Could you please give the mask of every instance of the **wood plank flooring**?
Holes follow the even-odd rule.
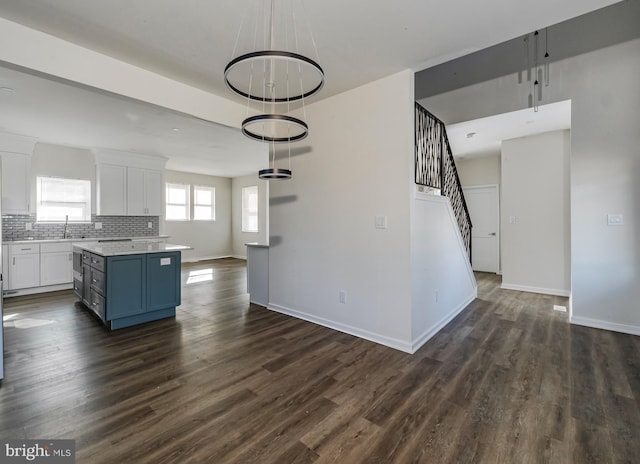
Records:
[[[78,463],[512,463],[640,463],[640,337],[568,325],[565,314],[552,311],[553,304],[567,304],[565,299],[499,289],[499,276],[478,273],[479,298],[413,356],[248,304],[244,261],[224,259],[183,266],[183,302],[175,318],[111,332],[106,332],[69,292],[5,299],[5,355],[6,377],[0,389],[0,438],[75,438]]]

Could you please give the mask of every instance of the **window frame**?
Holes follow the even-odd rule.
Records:
[[[65,223],[65,222],[77,224],[92,222],[92,185],[90,179],[73,178],[54,176],[36,176],[36,223]],[[74,202],[66,201],[58,201],[42,199],[43,192],[42,183],[49,179],[55,179],[60,181],[76,183],[83,183],[82,187],[85,191],[87,195],[83,201]],[[60,206],[64,207],[67,205],[82,205],[83,215],[81,219],[69,219],[67,214],[54,219],[44,219],[40,217],[41,205],[51,206],[49,207]]]
[[[172,222],[186,222],[191,220],[191,210],[190,206],[191,200],[190,189],[191,191],[191,185],[182,183],[174,182],[165,182],[165,221]],[[169,203],[169,188],[181,188],[185,193],[185,203]],[[169,206],[179,206],[185,208],[185,218],[169,218],[168,216]]]
[[[260,226],[259,225],[259,191],[257,185],[251,185],[242,187],[241,223],[241,231],[244,233],[259,233]],[[248,211],[248,195],[249,189],[252,189],[252,195],[255,190],[256,203],[255,208],[255,212],[251,211]],[[256,226],[254,230],[248,228],[248,218],[251,216],[255,216],[255,222]]]
[[[211,222],[216,220],[216,202],[215,187],[211,186],[199,185],[193,185],[193,209],[191,217],[191,221],[206,222]],[[211,192],[211,205],[197,203],[197,190],[207,191]],[[201,207],[209,207],[211,213],[209,218],[204,219],[196,218],[196,208],[200,206]]]

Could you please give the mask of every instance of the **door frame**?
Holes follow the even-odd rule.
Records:
[[[463,192],[467,190],[495,189],[496,195],[497,222],[496,227],[496,235],[497,245],[496,249],[497,257],[496,255],[497,263],[497,275],[502,275],[501,262],[501,222],[500,199],[500,184],[482,184],[484,185],[463,186]],[[471,233],[472,247],[473,245],[473,229]]]

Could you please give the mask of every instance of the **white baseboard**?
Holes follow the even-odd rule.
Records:
[[[640,336],[640,327],[636,326],[621,324],[605,321],[595,319],[571,316],[569,320],[572,324],[584,326],[598,329],[602,329],[617,332]]]
[[[412,343],[412,354],[422,347],[426,342],[436,334],[461,312],[472,302],[477,298],[477,287],[475,287],[471,295],[462,303],[445,316],[436,324],[428,329]]]
[[[209,256],[199,257],[183,258],[182,261],[184,263],[196,263],[202,261],[220,259],[234,257],[231,255],[220,255],[218,256]]]
[[[408,342],[386,336],[333,321],[308,314],[288,308],[275,304],[269,303],[268,309],[329,328],[380,344],[408,353],[412,354],[412,345]]]
[[[5,298],[19,296],[35,294],[49,292],[64,290],[73,289],[73,283],[69,283],[67,284],[61,284],[45,286],[28,288],[16,290],[4,290],[3,295]]]
[[[501,286],[502,289],[514,290],[519,291],[543,294],[566,297],[570,297],[570,291],[568,290],[547,288],[536,287],[519,285],[506,283],[503,282]]]

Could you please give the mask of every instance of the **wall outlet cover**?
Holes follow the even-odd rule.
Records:
[[[565,312],[567,311],[566,306],[558,305],[554,305],[553,308],[556,311]]]
[[[608,214],[607,217],[607,225],[623,225],[623,215],[621,214]]]
[[[94,223],[95,229],[102,229],[103,224],[101,223],[103,222],[96,222]]]

